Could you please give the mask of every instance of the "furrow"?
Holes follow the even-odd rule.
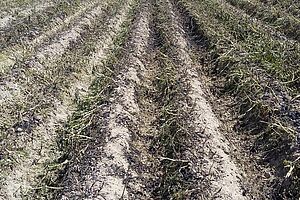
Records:
[[[77,78],[72,78],[69,83],[68,93],[63,93],[63,98],[59,98],[54,96],[50,93],[48,97],[52,101],[51,111],[47,111],[46,107],[44,112],[49,112],[45,117],[38,114],[36,114],[40,121],[39,125],[32,124],[30,130],[19,128],[19,137],[15,142],[28,144],[22,148],[22,152],[27,153],[24,155],[10,155],[8,156],[18,160],[18,164],[14,166],[13,171],[9,172],[3,178],[4,170],[0,178],[5,180],[1,188],[1,194],[11,199],[19,199],[26,195],[30,197],[33,195],[47,195],[40,192],[44,190],[38,182],[38,177],[41,176],[43,177],[44,169],[52,161],[60,157],[60,153],[57,149],[56,142],[57,133],[56,131],[61,128],[63,124],[72,113],[74,110],[74,105],[72,101],[79,97],[84,95],[88,88],[94,76],[93,71],[101,70],[101,62],[104,62],[113,46],[113,41],[120,31],[122,25],[126,19],[131,5],[127,5],[126,7],[119,10],[116,14],[117,15],[107,19],[110,26],[97,26],[93,33],[97,34],[96,36],[90,35],[88,41],[86,38],[84,41],[97,43],[94,46],[94,53],[90,56],[81,61],[76,58],[78,61],[83,63],[75,63],[75,65],[84,65],[85,68],[76,73]],[[29,141],[25,134],[30,134],[33,139]],[[115,9],[118,9],[121,3],[115,3]],[[89,42],[89,44],[83,48],[91,47]],[[102,61],[97,56],[101,56]],[[97,57],[97,63],[95,61],[95,57]],[[87,60],[88,61],[86,65],[84,64]]]
[[[246,200],[255,199],[297,199],[299,187],[300,152],[299,93],[298,63],[299,55],[299,38],[296,30],[299,23],[297,9],[298,4],[288,7],[288,3],[273,0],[71,0],[0,0],[0,199],[16,200],[27,199],[95,200],[136,199]],[[265,12],[263,8],[272,9]]]
[[[128,52],[124,51],[117,64],[116,76],[110,77],[113,78],[113,87],[108,98],[106,103],[97,106],[100,111],[95,112],[94,118],[101,120],[95,123],[93,118],[85,132],[80,133],[91,139],[81,144],[85,148],[83,156],[80,160],[74,160],[67,169],[68,173],[64,178],[64,185],[67,185],[62,195],[62,199],[90,198],[97,199],[124,199],[135,198],[133,191],[138,191],[147,197],[142,181],[133,181],[138,175],[134,168],[131,168],[128,158],[132,152],[131,151],[130,142],[138,126],[138,117],[141,111],[137,103],[136,88],[141,82],[140,75],[140,70],[144,69],[142,59],[146,52],[150,35],[149,22],[149,3],[146,1],[142,1],[139,7],[139,13],[129,37],[126,48],[132,49]],[[84,168],[84,171],[79,172],[78,168]]]
[[[4,13],[6,13],[6,15],[5,15],[1,13],[0,24],[0,32],[10,26],[13,22],[18,20],[21,18],[25,18],[33,14],[33,13],[42,12],[51,6],[53,6],[53,2],[50,1],[46,1],[41,4],[36,2],[35,4],[28,6],[28,8],[8,8],[11,10],[3,12]],[[18,13],[16,15],[12,14],[14,13]]]
[[[12,46],[21,45],[24,40],[30,40],[36,37],[42,33],[44,29],[48,26],[51,21],[56,19],[57,17],[64,18],[73,13],[76,8],[80,3],[76,1],[72,1],[64,0],[56,3],[44,9],[43,12],[35,12],[28,16],[15,21],[9,26],[1,30],[1,37],[0,39],[1,43],[0,47],[1,51]]]
[[[300,41],[299,34],[300,21],[296,19],[290,15],[284,12],[275,9],[275,7],[273,11],[270,7],[265,7],[262,3],[260,4],[258,3],[254,4],[251,2],[237,2],[234,0],[228,0],[225,2],[221,1],[220,3],[223,4],[224,8],[233,11],[238,16],[240,15],[253,20],[257,21],[257,24],[265,30],[271,33],[275,33],[274,35],[286,40],[288,39],[293,42]],[[247,10],[247,6],[251,8],[255,7],[254,10]],[[245,6],[246,8],[242,7]]]
[[[170,20],[169,28],[166,34],[172,36],[168,39],[172,49],[172,53],[175,57],[175,63],[178,62],[178,73],[179,73],[185,76],[185,81],[189,88],[187,95],[189,104],[193,105],[191,112],[191,121],[188,122],[192,128],[193,132],[187,144],[188,148],[184,153],[184,157],[189,160],[192,171],[196,173],[196,178],[202,179],[198,186],[194,186],[194,190],[199,190],[203,189],[203,185],[207,184],[210,188],[204,188],[204,193],[198,194],[198,198],[203,199],[211,198],[216,199],[247,199],[244,195],[242,188],[241,177],[242,172],[236,165],[233,159],[228,154],[230,151],[229,143],[219,129],[220,124],[205,96],[206,94],[203,89],[203,85],[196,71],[201,66],[197,66],[190,57],[191,51],[191,46],[187,39],[187,35],[183,29],[179,18],[174,12],[173,5],[167,0],[167,7],[162,8],[168,11],[166,14]]]
[[[95,7],[96,2],[94,1],[90,1],[86,2],[82,2],[78,7],[77,11],[73,14],[65,18],[58,17],[52,20],[52,21],[45,29],[46,31],[42,32],[44,33],[31,41],[27,41],[23,43],[25,43],[25,45],[29,45],[33,48],[40,45],[49,38],[53,37],[58,33],[64,29],[66,27],[70,27],[70,25],[75,24],[76,24],[76,21],[80,21],[83,16],[84,13],[88,12],[94,7]]]
[[[1,52],[2,58],[0,62],[2,63],[0,74],[4,76],[8,73],[16,62],[27,59],[34,55],[38,47],[49,45],[49,42],[57,35],[61,35],[64,30],[72,28],[72,25],[76,24],[76,21],[80,21],[80,18],[83,17],[84,13],[88,12],[95,6],[95,2],[82,2],[78,7],[77,11],[71,12],[73,13],[66,17],[65,18],[60,16],[52,20],[45,28],[32,38],[29,38],[22,40],[22,44],[17,44],[12,46],[5,49]]]
[[[92,27],[95,20],[98,17],[102,14],[103,6],[103,4],[101,4],[97,6],[83,17],[80,20],[72,29],[68,30],[60,35],[57,39],[59,40],[45,47],[40,48],[42,49],[37,49],[38,52],[36,56],[36,57],[38,61],[39,62],[30,64],[30,67],[35,67],[39,68],[42,67],[42,63],[46,61],[47,60],[48,61],[55,62],[59,57],[63,55],[63,54],[70,45],[78,40],[85,31],[87,31],[87,27]]]
[[[0,91],[1,96],[0,100],[0,104],[9,99],[15,98],[19,94],[23,87],[18,83],[20,80],[23,74],[22,68],[32,68],[37,71],[40,70],[44,70],[46,64],[48,66],[54,63],[61,58],[61,57],[67,50],[71,44],[76,44],[81,37],[87,30],[93,26],[96,19],[102,14],[102,10],[105,6],[106,2],[102,2],[102,3],[98,5],[89,12],[84,15],[71,29],[63,32],[54,38],[50,44],[40,48],[36,50],[38,53],[28,60],[24,61],[25,63],[20,64],[16,63],[14,67],[18,67],[16,72],[12,72],[12,74],[8,74],[1,80]]]

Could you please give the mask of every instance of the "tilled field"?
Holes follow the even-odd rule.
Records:
[[[300,199],[300,160],[299,153],[300,109],[299,32],[300,24],[298,3],[293,7],[271,1],[247,0],[102,0],[12,1],[5,0],[0,3],[0,145],[0,199],[214,199]]]

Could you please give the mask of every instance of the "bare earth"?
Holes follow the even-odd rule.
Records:
[[[0,29],[7,32],[1,41],[6,41],[0,52],[0,147],[0,199],[6,200],[21,199],[104,199],[108,200],[123,199],[204,199],[235,200],[260,199],[264,197],[256,192],[255,181],[248,179],[252,173],[260,174],[255,169],[244,171],[251,163],[242,157],[244,151],[241,146],[236,144],[239,140],[228,141],[239,136],[234,132],[221,128],[228,124],[219,119],[221,112],[214,106],[219,103],[210,101],[216,98],[206,82],[211,80],[202,73],[205,69],[197,56],[206,51],[205,47],[195,42],[191,35],[192,29],[186,26],[188,22],[185,14],[173,0],[106,0],[80,1],[72,6],[67,0],[38,2],[33,1],[26,5],[18,5],[1,9]],[[67,2],[70,11],[63,16],[53,16],[45,26],[35,22],[40,29],[38,34],[32,37],[25,37],[21,40],[11,40],[10,37],[18,36],[11,27],[15,27],[29,16],[43,12],[59,2]],[[17,15],[12,14],[19,10]]]

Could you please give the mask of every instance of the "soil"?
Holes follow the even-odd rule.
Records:
[[[210,83],[212,79],[203,72],[205,68],[199,57],[207,51],[205,44],[198,44],[193,37],[187,19],[173,0],[127,0],[123,2],[113,1],[103,1],[83,2],[73,14],[61,20],[55,20],[42,35],[26,42],[33,49],[18,61],[8,64],[0,79],[0,111],[5,114],[0,119],[1,143],[0,154],[2,171],[0,178],[0,199],[7,199],[136,199],[228,199],[240,200],[265,198],[259,192],[252,178],[265,179],[250,160],[241,158],[249,154],[239,142],[244,138],[230,129],[223,128],[232,124],[233,115],[223,103],[214,93]],[[163,94],[175,97],[168,100],[175,106],[177,115],[187,116],[178,120],[175,125],[185,124],[182,129],[185,133],[180,140],[179,149],[173,158],[162,152],[162,133],[166,124],[162,112],[169,109],[161,105],[167,105],[164,98],[158,98]],[[167,90],[162,91],[157,82],[163,69],[161,64],[164,59],[173,63],[174,69],[167,79],[178,78],[173,88],[180,88],[178,93]],[[175,164],[174,179],[179,178],[178,182],[163,182],[171,169],[165,163]],[[0,27],[9,26],[4,17],[0,22]],[[164,187],[168,188],[165,193],[159,190]],[[265,184],[260,179],[257,184]],[[181,189],[174,191],[175,186]]]

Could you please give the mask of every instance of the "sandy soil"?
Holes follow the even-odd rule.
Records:
[[[1,188],[1,194],[3,198],[14,199],[22,199],[23,196],[32,191],[38,182],[37,178],[44,171],[44,165],[56,159],[61,156],[60,152],[56,150],[57,148],[56,144],[57,130],[62,128],[62,126],[75,109],[73,101],[79,90],[79,97],[84,96],[89,87],[94,76],[91,69],[101,68],[100,62],[104,62],[113,47],[113,41],[121,30],[121,26],[127,17],[130,7],[129,5],[121,10],[116,15],[111,17],[109,21],[109,26],[103,26],[103,30],[97,30],[103,32],[95,46],[95,51],[88,59],[89,62],[85,69],[82,73],[75,75],[79,78],[73,80],[73,85],[69,88],[69,92],[64,94],[65,95],[63,99],[53,99],[53,110],[47,114],[47,117],[39,116],[43,123],[35,127],[31,131],[31,136],[34,139],[23,150],[27,155],[18,158],[18,164],[14,166],[13,170],[5,173],[5,180]],[[27,142],[26,131],[20,128],[21,134],[17,142]],[[93,20],[88,17],[86,21],[80,22],[80,25],[85,27],[89,24],[84,24]],[[99,14],[93,13],[88,16],[99,16]],[[99,10],[100,7],[95,7]],[[80,31],[84,31],[81,28]]]
[[[164,199],[157,190],[161,187],[163,178],[168,175],[168,169],[164,164],[166,160],[171,163],[183,162],[187,164],[174,170],[183,176],[176,177],[188,182],[188,188],[183,188],[170,194],[176,200],[182,194],[184,199],[203,199],[238,200],[253,199],[253,194],[244,188],[247,181],[236,157],[240,150],[232,146],[233,142],[228,140],[235,133],[227,133],[221,127],[223,125],[209,100],[212,94],[206,83],[206,78],[197,73],[203,66],[195,58],[199,53],[195,47],[200,48],[189,35],[189,31],[184,24],[186,19],[182,16],[173,1],[165,0],[155,0],[99,1],[83,2],[76,12],[62,21],[56,19],[43,34],[26,43],[33,48],[29,56],[23,56],[19,64],[8,63],[13,68],[4,73],[0,80],[0,109],[5,115],[0,120],[3,124],[0,129],[3,140],[0,155],[6,161],[12,158],[18,161],[1,171],[0,199],[50,198],[55,199]],[[158,138],[163,134],[160,122],[165,122],[162,113],[166,109],[160,106],[169,101],[178,107],[176,111],[186,113],[188,117],[176,123],[185,125],[187,134],[183,135],[181,146],[185,146],[179,153],[180,159],[165,157],[160,150],[163,145]],[[172,87],[181,87],[180,94],[170,94],[170,90],[162,91],[157,84],[163,58],[171,61],[174,65],[173,76],[181,78]],[[8,26],[10,18],[7,14],[7,20],[1,19],[0,26]],[[157,98],[163,94],[176,96],[168,100]],[[46,176],[54,177],[50,184],[44,180]],[[177,181],[168,183],[167,188],[173,188]],[[34,99],[37,103],[36,107],[29,103],[29,99]],[[21,112],[16,111],[11,107],[20,107]],[[189,174],[183,174],[187,167]],[[68,63],[77,59],[78,63]]]

